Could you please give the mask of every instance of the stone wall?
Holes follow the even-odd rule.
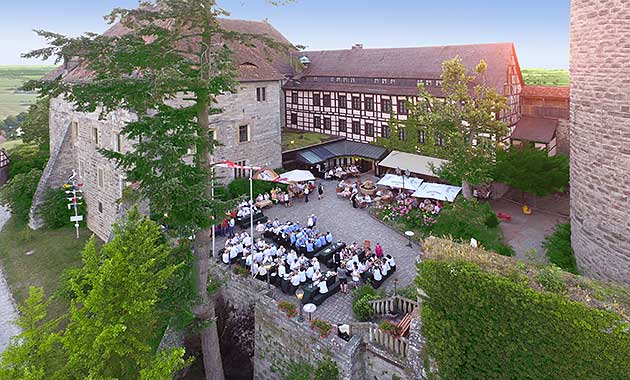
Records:
[[[558,119],[558,125],[556,131],[556,139],[557,145],[556,145],[558,153],[569,155],[570,153],[570,121],[567,119]]]
[[[75,113],[71,104],[61,98],[51,99],[50,114],[50,137],[51,157],[34,198],[30,224],[35,228],[42,226],[36,217],[36,211],[41,202],[46,188],[59,186],[76,170],[83,185],[84,197],[88,210],[87,227],[103,240],[109,240],[113,225],[120,212],[118,201],[126,184],[124,173],[116,168],[114,164],[97,152],[98,148],[113,149],[116,139],[125,124],[135,119],[134,115],[124,110],[115,111],[100,120],[98,113]],[[215,151],[215,160],[228,159],[235,162],[244,161],[248,164],[276,168],[281,166],[280,82],[250,82],[241,84],[241,89],[238,93],[219,96],[217,102],[224,112],[210,118],[211,127],[216,130],[217,138],[222,145]],[[251,141],[238,143],[239,125],[249,125]],[[234,178],[234,171],[217,170],[222,182],[228,182]],[[256,87],[266,87],[267,101],[257,102]],[[134,142],[123,138],[121,148],[123,152],[133,149]]]
[[[630,284],[630,218],[628,205],[630,200],[630,0],[573,0],[571,10],[570,72],[571,82],[571,125],[570,138],[572,243],[580,270],[593,277],[615,280]]]

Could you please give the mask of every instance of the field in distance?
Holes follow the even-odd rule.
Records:
[[[527,69],[521,69],[525,85],[540,86],[569,86],[569,74],[568,70],[560,69],[544,69],[531,68]]]
[[[27,93],[19,90],[23,83],[29,80],[38,79],[53,69],[55,66],[0,66],[0,120],[4,120],[8,115],[15,115],[27,110],[29,105],[35,102],[36,98],[36,94],[32,93]]]

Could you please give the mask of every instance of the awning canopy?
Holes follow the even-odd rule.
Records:
[[[345,140],[340,140],[320,145],[302,150],[297,153],[297,159],[307,164],[312,165],[327,161],[329,159],[339,157],[359,157],[374,160],[379,160],[385,155],[386,149],[382,147],[373,145]]]
[[[295,183],[302,182],[313,181],[316,179],[311,172],[306,170],[294,170],[280,174],[279,182],[288,183]]]
[[[274,181],[278,180],[279,176],[274,170],[270,169],[264,169],[259,171],[258,171],[253,175],[253,179],[258,180],[274,182]]]
[[[399,168],[402,170],[408,170],[412,173],[415,173],[420,175],[436,177],[432,170],[430,164],[437,168],[449,162],[446,160],[396,151],[392,151],[388,156],[379,163],[379,166],[395,169]]]
[[[412,196],[419,198],[426,198],[439,200],[444,201],[453,202],[459,193],[463,189],[460,187],[441,184],[424,182],[415,192]]]
[[[377,184],[377,185],[389,187],[393,188],[410,190],[415,191],[423,183],[422,179],[391,174],[386,174]]]

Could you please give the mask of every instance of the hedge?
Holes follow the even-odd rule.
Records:
[[[543,245],[550,262],[571,273],[578,274],[578,271],[574,254],[571,244],[571,227],[569,223],[565,223],[557,226],[553,234],[547,237],[544,242]]]
[[[64,189],[54,189],[50,188],[45,191],[43,203],[39,206],[39,215],[42,219],[46,227],[50,229],[55,229],[73,225],[69,218],[74,215],[74,210],[70,210],[67,205],[71,203],[68,199],[71,195],[66,194]],[[78,215],[84,216],[84,220],[87,220],[87,208],[84,200],[81,200],[78,209]]]
[[[227,187],[227,191],[232,199],[241,197],[242,196],[249,196],[250,190],[249,179],[245,178],[234,179]],[[256,198],[258,194],[263,194],[269,192],[273,189],[279,187],[284,190],[286,190],[286,185],[273,182],[258,180],[253,180],[253,197]]]
[[[426,346],[426,359],[434,359],[441,380],[545,379],[564,380],[630,380],[630,323],[622,317],[623,312],[615,312],[614,302],[608,303],[596,299],[598,293],[588,280],[558,270],[556,279],[563,281],[565,290],[559,293],[544,291],[537,281],[539,269],[487,252],[478,253],[469,248],[459,248],[453,243],[437,243],[435,239],[424,246],[428,253],[418,266],[419,272],[416,283],[425,293],[421,315]],[[602,294],[623,294],[627,303],[628,290],[598,285]],[[584,303],[575,300],[584,296]],[[435,256],[432,250],[439,251]],[[541,271],[548,274],[553,271]]]
[[[13,177],[4,185],[0,189],[0,204],[8,204],[14,217],[18,227],[25,226],[29,220],[29,214],[34,194],[38,186],[42,171],[37,169],[32,169],[28,172],[18,174]]]

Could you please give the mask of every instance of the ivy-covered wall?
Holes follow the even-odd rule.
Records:
[[[419,266],[419,275],[415,283],[426,293],[421,314],[427,356],[435,360],[441,380],[544,379],[565,380],[619,380],[630,379],[630,324],[626,315],[628,296],[627,289],[602,284],[543,266],[527,266],[510,259],[438,239],[431,239],[425,243],[426,258]]]

